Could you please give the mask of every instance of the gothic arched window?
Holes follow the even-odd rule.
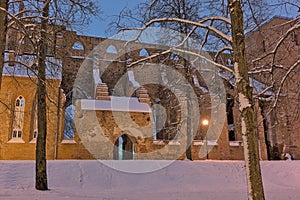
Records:
[[[109,45],[106,50],[107,53],[117,54],[118,52],[115,46],[113,45]]]
[[[13,126],[12,137],[15,138],[20,138],[22,137],[22,133],[24,117],[25,99],[21,96],[20,96],[16,99],[15,104],[14,114],[13,121]]]
[[[141,57],[149,57],[149,55],[148,51],[144,48],[140,50],[139,55]]]

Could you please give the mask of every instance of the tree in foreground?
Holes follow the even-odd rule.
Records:
[[[243,21],[243,13],[241,7],[241,2],[237,0],[229,0],[228,2],[230,13],[231,20],[232,38],[232,43],[234,58],[234,72],[236,80],[237,89],[237,95],[239,103],[239,109],[241,113],[241,123],[242,135],[244,147],[244,152],[248,185],[248,200],[256,199],[254,200],[260,200],[264,199],[264,193],[261,172],[259,158],[258,142],[257,133],[257,122],[255,118],[252,87],[250,85],[248,74],[248,69],[246,64],[245,45],[245,41]]]
[[[39,190],[48,190],[47,172],[46,151],[47,129],[47,101],[50,101],[47,96],[47,79],[46,75],[47,67],[47,63],[46,56],[51,52],[51,47],[55,47],[55,40],[52,38],[61,27],[79,27],[90,22],[90,15],[98,15],[99,8],[94,0],[46,0],[42,1],[36,0],[29,0],[19,1],[1,1],[1,26],[3,23],[3,34],[6,30],[5,28],[11,29],[18,33],[21,37],[21,40],[27,41],[26,47],[19,46],[16,48],[25,48],[36,56],[38,61],[37,78],[37,98],[38,102],[37,106],[38,126],[38,133],[36,147],[36,179],[35,188]],[[8,16],[8,22],[7,24],[4,17]],[[5,46],[5,40],[1,45]]]
[[[236,92],[238,101],[238,105],[241,116],[241,130],[244,146],[244,155],[246,168],[248,192],[248,198],[258,200],[264,199],[264,193],[259,158],[257,131],[257,122],[255,117],[253,96],[252,89],[250,85],[248,74],[248,69],[246,64],[245,45],[245,37],[244,32],[245,22],[243,17],[242,4],[241,0],[228,0],[226,5],[223,0],[224,10],[228,15],[211,16],[199,17],[198,21],[194,21],[180,16],[167,15],[155,17],[155,15],[145,22],[142,28],[125,28],[122,30],[133,30],[131,29],[142,31],[151,26],[160,26],[157,24],[163,24],[164,28],[166,24],[179,24],[186,25],[182,27],[189,27],[187,37],[191,36],[195,33],[204,33],[203,42],[198,45],[201,50],[207,41],[220,42],[222,45],[215,45],[214,49],[219,48],[216,55],[220,55],[222,52],[229,51],[234,54],[234,66],[233,70],[230,70],[234,75],[236,79]],[[153,0],[149,5],[150,9],[156,6],[159,7],[164,7],[164,2],[157,0]],[[178,1],[167,1],[170,6],[174,5]],[[219,64],[218,67],[228,70],[228,68]],[[180,51],[179,49],[172,47],[172,51]],[[258,24],[258,20],[254,21],[254,26]],[[195,55],[195,53],[186,51],[184,52]],[[252,4],[248,2],[250,8],[253,8]],[[208,49],[212,49],[210,45]],[[186,41],[188,38],[184,38]]]
[[[8,6],[8,0],[2,0],[0,3],[0,89],[1,91],[2,78],[2,74],[4,63],[4,55],[6,43],[7,24],[7,11],[6,13]]]

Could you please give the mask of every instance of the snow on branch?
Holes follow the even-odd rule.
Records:
[[[226,47],[223,47],[218,51],[214,57],[215,62],[216,61],[218,57],[222,52],[227,51],[233,51],[233,48],[228,46],[224,46]]]
[[[276,94],[276,98],[274,104],[273,103],[273,108],[275,108],[277,104],[279,96],[283,87],[284,83],[292,71],[294,71],[295,68],[300,66],[300,60],[297,60],[290,68],[286,73],[282,79],[280,83],[279,89],[278,90]]]
[[[281,36],[280,40],[278,41],[276,45],[272,51],[267,53],[261,57],[255,59],[251,62],[256,62],[261,60],[271,55],[273,55],[273,61],[272,61],[274,65],[275,58],[277,51],[282,44],[288,36],[294,32],[296,30],[300,29],[300,23],[298,23],[296,24],[289,29],[287,30],[285,34]]]
[[[228,36],[219,30],[212,26],[210,26],[204,23],[205,22],[211,20],[220,20],[230,24],[230,20],[224,17],[219,17],[215,16],[217,17],[209,17],[205,18],[199,22],[196,22],[188,20],[176,18],[161,18],[153,19],[146,23],[143,27],[139,28],[121,28],[121,30],[137,30],[142,31],[149,27],[150,26],[155,23],[166,22],[175,22],[192,25],[202,28],[207,29],[213,32],[219,37],[223,39],[224,39],[230,43],[232,43],[232,38],[229,36]]]

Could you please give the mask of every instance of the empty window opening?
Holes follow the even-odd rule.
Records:
[[[140,49],[139,56],[142,57],[149,57],[149,53],[148,52],[144,47],[141,51]]]
[[[178,57],[177,53],[171,52],[170,57],[171,60],[178,61],[179,59],[179,55]]]
[[[229,57],[227,60],[227,66],[233,66],[233,63],[231,59]]]
[[[153,140],[157,140],[157,131],[156,127],[157,117],[156,118],[157,115],[156,110],[153,106],[152,108],[152,113],[153,117],[152,122],[152,130]]]
[[[37,63],[33,62],[30,64],[30,69],[34,71],[37,71],[38,70],[38,66]]]
[[[63,135],[64,139],[74,139],[75,129],[74,115],[75,113],[75,106],[72,104],[65,109],[65,113],[64,128]]]
[[[114,147],[114,149],[113,156],[114,160],[129,160],[133,159],[134,151],[134,145],[132,141],[131,142],[130,138],[125,134],[121,136],[116,140]]]
[[[110,53],[117,54],[117,50],[115,46],[113,45],[112,45],[108,46],[108,48],[106,50],[107,53]]]
[[[84,49],[84,47],[82,43],[78,41],[74,43],[72,47],[72,49],[77,50],[79,50],[83,51]]]
[[[234,100],[233,96],[229,95],[227,95],[226,111],[227,115],[228,129],[228,133],[229,141],[235,141],[236,139],[234,128],[234,116],[233,112],[234,104]]]

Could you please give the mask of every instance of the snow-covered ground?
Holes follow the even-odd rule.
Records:
[[[35,165],[33,161],[0,161],[0,200],[13,199],[74,199],[83,200],[87,199],[108,200],[146,200],[150,199],[161,200],[167,199],[174,200],[178,199],[187,200],[193,199],[216,200],[220,199],[225,200],[235,199],[240,200],[247,199],[245,173],[243,162],[237,161],[176,161],[169,166],[160,170],[143,174],[130,174],[113,170],[96,161],[48,161],[48,167],[49,191],[42,192],[34,190],[34,169]],[[266,199],[275,200],[300,199],[300,161],[264,161],[262,164],[263,178],[266,196]],[[117,162],[136,162],[134,161],[114,161],[118,164]]]

